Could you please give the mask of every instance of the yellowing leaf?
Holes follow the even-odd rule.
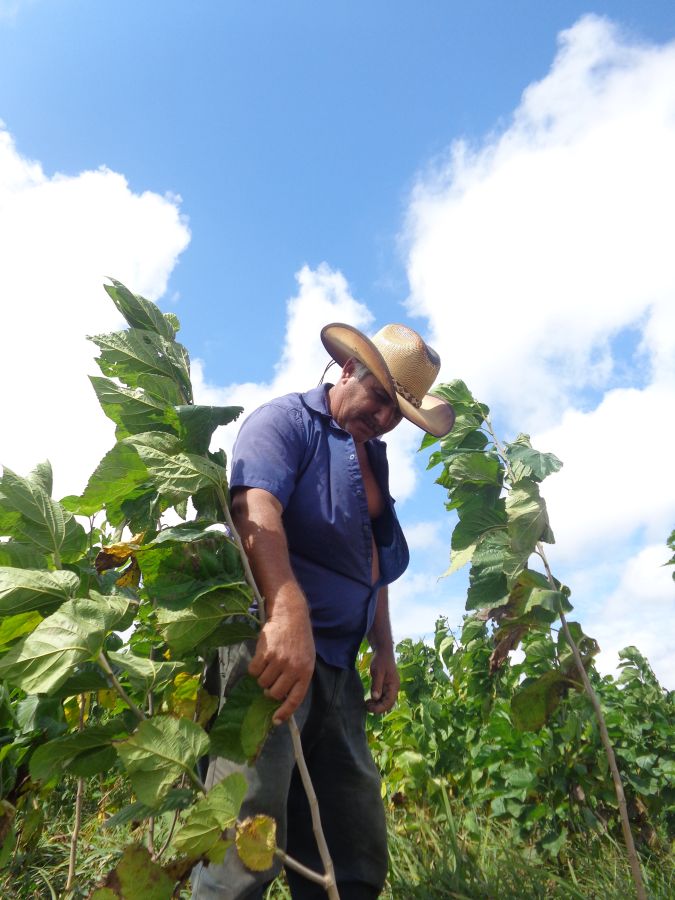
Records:
[[[276,845],[276,822],[271,818],[262,814],[245,819],[242,823],[237,823],[235,840],[238,853],[245,866],[253,871],[264,871],[272,866]]]

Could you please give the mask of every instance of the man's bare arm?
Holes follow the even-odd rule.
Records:
[[[282,506],[274,495],[260,488],[237,489],[233,496],[232,509],[233,520],[242,540],[258,587],[265,600],[267,620],[259,637],[255,654],[248,669],[268,695],[283,702],[275,715],[275,723],[283,722],[297,709],[306,694],[314,670],[315,649],[306,599],[292,571],[282,519]]]
[[[400,683],[395,657],[389,614],[387,585],[379,590],[373,624],[368,634],[368,639],[373,650],[373,655],[370,668],[371,676],[371,698],[366,704],[369,711],[375,713],[385,713],[393,707],[397,699]]]

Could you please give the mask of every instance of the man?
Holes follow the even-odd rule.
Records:
[[[295,767],[287,719],[295,714],[342,900],[365,900],[379,896],[387,873],[386,829],[378,776],[365,737],[365,710],[381,714],[395,705],[399,684],[388,613],[387,585],[400,576],[408,565],[408,552],[389,491],[385,444],[378,439],[406,418],[437,437],[447,434],[455,421],[451,405],[427,393],[440,369],[440,358],[417,333],[403,325],[387,325],[371,340],[351,326],[334,323],[322,329],[321,338],[330,355],[343,368],[336,384],[278,398],[256,410],[244,423],[234,448],[231,474],[232,512],[266,606],[267,620],[255,645],[221,650],[221,687],[225,693],[248,669],[268,695],[280,701],[273,729],[254,767],[246,770],[250,787],[240,815],[265,813],[276,818],[278,843],[305,866],[322,872],[306,797]],[[245,870],[232,850],[223,864],[199,868],[193,881],[194,898],[259,898],[277,870],[255,873]],[[367,635],[372,648],[371,698],[365,705],[360,679],[353,665],[363,636]],[[324,889],[289,869],[287,874],[294,898],[323,898]],[[226,760],[212,760],[206,787],[238,768]]]

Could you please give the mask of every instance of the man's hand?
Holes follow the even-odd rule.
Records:
[[[249,673],[255,677],[267,696],[283,702],[274,715],[273,721],[276,726],[287,720],[301,704],[306,694],[315,667],[315,650],[309,617],[305,607],[292,614],[280,611],[278,604],[274,616],[267,621],[259,636],[255,654],[249,665]]]
[[[366,707],[371,713],[380,714],[387,712],[394,706],[398,695],[400,681],[393,648],[386,650],[374,650],[370,666],[371,682],[371,698],[366,703]]]
[[[237,490],[233,495],[232,512],[235,525],[242,539],[256,582],[265,601],[267,620],[261,631],[254,656],[249,665],[248,671],[265,691],[266,695],[282,702],[273,719],[275,725],[287,720],[298,707],[304,698],[314,671],[315,651],[307,603],[292,571],[282,519],[282,508],[279,499],[264,489],[251,488]]]

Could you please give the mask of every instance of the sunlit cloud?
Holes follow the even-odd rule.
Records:
[[[167,198],[151,192],[133,193],[123,175],[104,168],[71,175],[46,175],[39,162],[26,159],[17,149],[10,133],[0,126],[0,292],[3,298],[3,348],[0,357],[0,380],[3,390],[3,426],[0,436],[0,463],[24,474],[38,462],[49,457],[55,472],[55,496],[80,492],[97,463],[114,441],[113,426],[101,411],[86,374],[96,372],[94,347],[85,336],[117,329],[124,324],[101,286],[110,274],[151,299],[163,296],[170,273],[191,237],[177,198]]]

